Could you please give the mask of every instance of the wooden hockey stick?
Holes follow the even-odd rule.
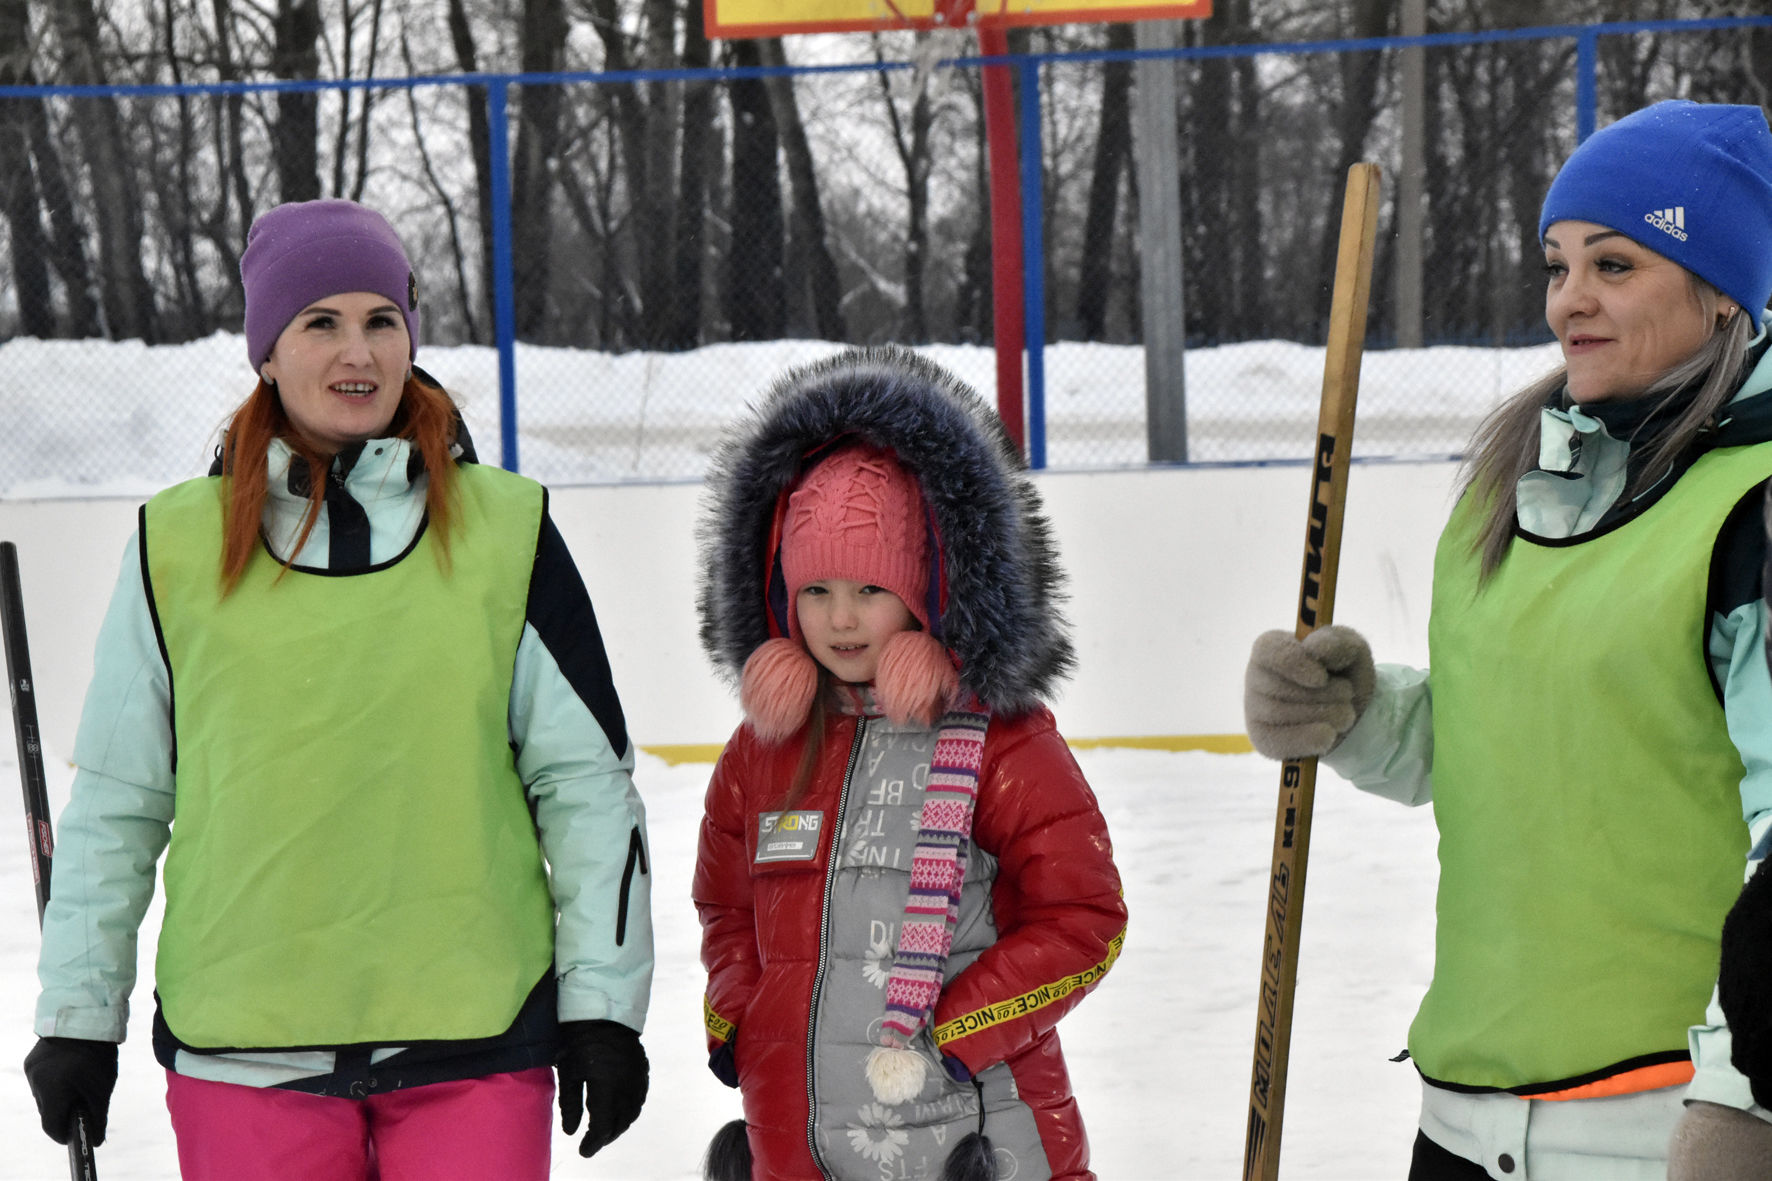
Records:
[[[1331,622],[1360,367],[1365,333],[1379,199],[1380,168],[1360,162],[1349,169],[1340,229],[1296,627],[1299,639]],[[1244,1181],[1277,1181],[1302,912],[1317,761],[1312,757],[1283,762],[1271,865],[1243,1175]]]

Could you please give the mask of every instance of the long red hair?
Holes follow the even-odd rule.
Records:
[[[308,507],[299,533],[283,563],[285,570],[308,539],[324,503],[325,479],[332,458],[301,435],[287,415],[273,386],[261,380],[233,415],[224,436],[222,448],[224,511],[224,543],[220,575],[223,594],[232,593],[259,543],[268,479],[267,454],[271,441],[280,439],[307,463],[312,478]],[[413,440],[422,457],[429,478],[425,508],[440,545],[439,559],[446,564],[457,468],[449,452],[457,433],[456,409],[447,392],[414,374],[407,377],[400,402],[388,428],[388,436]]]

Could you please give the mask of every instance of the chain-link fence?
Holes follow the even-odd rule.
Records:
[[[767,57],[729,69],[120,87],[0,87],[0,351],[0,496],[149,489],[206,467],[204,444],[253,382],[241,340],[237,263],[246,224],[301,177],[384,210],[402,235],[418,271],[425,323],[419,361],[459,397],[482,454],[554,483],[698,478],[720,429],[786,367],[852,343],[914,343],[992,397],[996,389],[988,175],[979,60],[951,56],[964,47],[905,37],[902,60],[789,66]],[[1539,196],[1582,128],[1663,96],[1752,102],[1772,84],[1772,16],[1298,44],[1137,51],[1123,31],[1091,50],[1016,54],[993,62],[1038,78],[1022,88],[1021,139],[1040,151],[1026,264],[1043,329],[1030,397],[1054,468],[1146,463],[1145,391],[1136,107],[1141,69],[1172,68],[1177,85],[1188,461],[1254,461],[1307,456],[1315,417],[1342,175],[1357,158],[1400,172],[1403,54],[1422,54],[1427,135],[1420,160],[1422,304],[1410,311],[1427,347],[1401,349],[1397,190],[1387,181],[1355,452],[1369,456],[1452,455],[1496,401],[1557,362],[1543,326],[1536,221]],[[114,441],[97,470],[68,470],[69,439]]]

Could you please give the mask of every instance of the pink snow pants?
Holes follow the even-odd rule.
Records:
[[[168,1072],[168,1098],[183,1181],[389,1181],[545,1181],[549,1171],[554,1087],[552,1069],[540,1068],[393,1091],[358,1100],[200,1080]]]

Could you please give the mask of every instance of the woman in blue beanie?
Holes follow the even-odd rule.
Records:
[[[640,1042],[653,965],[643,810],[630,778],[634,760],[590,601],[538,484],[480,464],[450,396],[413,363],[420,328],[416,284],[401,242],[381,214],[346,200],[276,206],[253,223],[241,263],[248,353],[259,382],[232,417],[210,476],[168,488],[145,504],[105,620],[75,746],[76,780],[61,820],[39,965],[38,1040],[24,1065],[47,1135],[65,1142],[77,1114],[101,1143],[136,971],[136,940],[163,851],[165,903],[155,968],[154,1041],[186,1181],[542,1180],[548,1175],[556,1069],[561,1120],[587,1157],[631,1125],[646,1095],[648,1067]]]
[[[1436,550],[1428,670],[1374,664],[1366,641],[1350,627],[1264,634],[1255,642],[1245,684],[1246,727],[1257,750],[1274,758],[1315,756],[1361,789],[1435,810],[1440,860],[1434,977],[1409,1032],[1409,1053],[1424,1083],[1412,1181],[1665,1178],[1672,1134],[1686,1102],[1713,1117],[1674,1154],[1705,1153],[1698,1174],[1715,1181],[1767,1174],[1772,1123],[1731,1061],[1727,1030],[1707,1004],[1717,980],[1720,928],[1742,885],[1744,864],[1772,832],[1772,689],[1761,573],[1768,547],[1761,509],[1772,470],[1772,364],[1763,327],[1772,286],[1772,132],[1759,108],[1672,101],[1644,108],[1589,137],[1551,184],[1540,215],[1548,323],[1562,348],[1563,367],[1506,401],[1476,432],[1462,475],[1462,493]]]

